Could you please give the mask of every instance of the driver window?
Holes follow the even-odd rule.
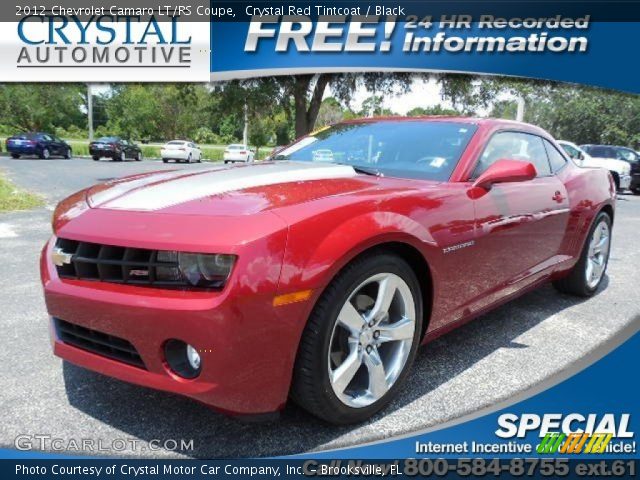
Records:
[[[471,179],[476,179],[483,173],[494,163],[502,159],[513,160],[519,160],[529,162],[535,166],[538,177],[547,176],[551,174],[551,170],[542,139],[534,135],[518,132],[501,132],[494,135],[489,141],[482,154],[479,159]]]

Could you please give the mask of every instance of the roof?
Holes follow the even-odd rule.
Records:
[[[513,120],[494,118],[486,118],[459,116],[450,116],[440,115],[438,116],[385,116],[361,118],[346,120],[340,123],[345,124],[374,123],[384,121],[423,121],[463,123],[489,127],[503,126],[538,132],[545,130],[535,125]]]

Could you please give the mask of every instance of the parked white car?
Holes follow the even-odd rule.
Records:
[[[230,163],[240,162],[249,163],[254,161],[255,154],[247,145],[241,144],[232,144],[225,148],[223,159],[225,164]]]
[[[164,145],[161,150],[161,157],[164,163],[166,163],[170,160],[174,160],[176,162],[185,162],[189,163],[194,162],[201,162],[202,158],[202,152],[199,147],[192,142],[183,140],[172,140]]]
[[[587,145],[580,147],[571,142],[559,139],[558,143],[579,166],[586,167],[595,167],[604,168],[610,171],[616,185],[617,190],[621,191],[629,188],[631,183],[631,169],[629,163],[617,158],[617,154],[614,147],[594,145]]]

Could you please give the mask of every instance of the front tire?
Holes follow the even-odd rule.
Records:
[[[610,216],[605,212],[600,212],[593,223],[585,242],[579,260],[566,277],[553,282],[554,286],[561,292],[583,297],[589,297],[594,295],[601,283],[607,269],[611,243],[611,228],[612,224]]]
[[[45,147],[45,148],[42,149],[40,156],[41,159],[49,159],[50,157],[50,153],[49,149]]]
[[[100,159],[100,157],[98,156],[92,156],[92,159],[95,161],[99,161]]]
[[[162,162],[166,164],[167,162],[168,164],[169,159],[164,158],[163,157]]]
[[[142,156],[141,152],[137,152],[135,158],[135,160],[139,162],[142,161]]]
[[[295,365],[291,396],[302,407],[314,415],[334,424],[346,424],[364,421],[388,405],[404,382],[414,360],[422,334],[423,304],[419,283],[411,267],[401,257],[382,251],[357,258],[338,274],[317,301],[302,336]]]
[[[13,159],[19,159],[20,157],[20,155],[15,153],[12,153],[11,156]]]
[[[72,152],[71,148],[67,148],[66,152],[64,156],[65,159],[70,159],[72,156]]]

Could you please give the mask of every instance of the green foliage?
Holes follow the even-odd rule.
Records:
[[[501,95],[520,96],[525,100],[525,121],[535,124],[549,131],[555,138],[569,140],[578,144],[595,143],[625,145],[633,148],[638,146],[640,127],[640,96],[582,86],[532,80],[495,78],[483,81],[485,84],[483,88],[497,96]],[[515,100],[503,100],[494,104],[490,115],[505,118],[515,118],[516,107]]]
[[[17,133],[21,131],[54,131],[56,127],[67,128],[74,126],[81,128],[86,127],[86,116],[83,110],[85,102],[86,86],[74,84],[5,84],[0,86],[0,115],[5,125],[11,129],[11,134]]]
[[[407,112],[407,116],[431,116],[429,115],[438,116],[458,116],[462,113],[454,109],[444,107],[438,104],[438,105],[426,107],[416,107]]]

